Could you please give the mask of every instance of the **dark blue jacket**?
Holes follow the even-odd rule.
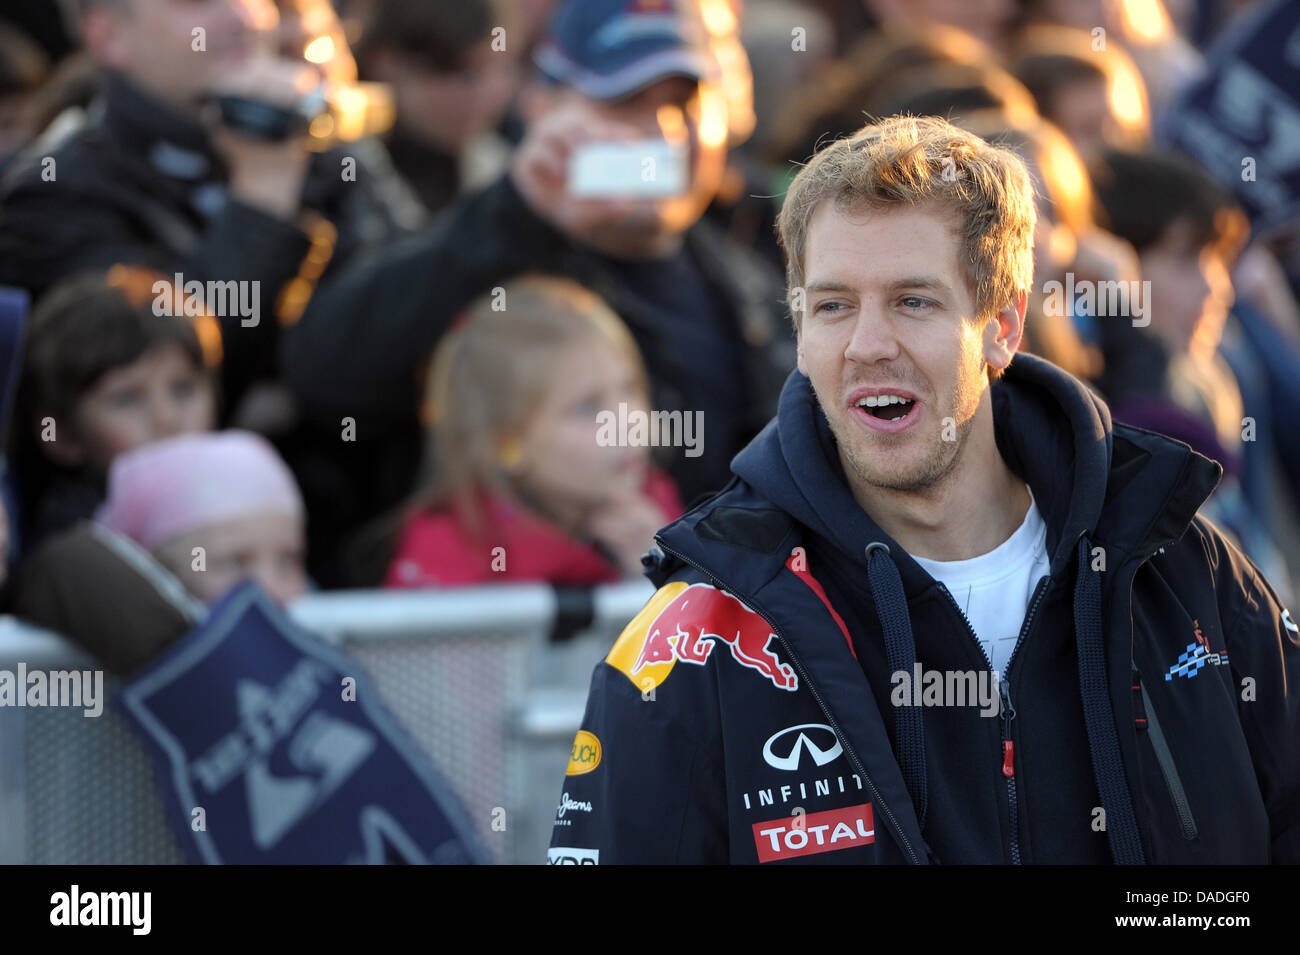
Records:
[[[789,860],[830,863],[1255,863],[1300,861],[1300,634],[1263,576],[1196,511],[1219,481],[1220,467],[1173,439],[1111,422],[1105,405],[1076,380],[1045,361],[1022,354],[991,389],[998,448],[1010,468],[1029,483],[1048,528],[1050,574],[1036,588],[996,705],[910,705],[926,699],[896,692],[899,672],[977,678],[987,661],[953,598],[872,521],[851,496],[826,422],[803,375],[794,372],[784,387],[778,416],[733,462],[734,479],[724,490],[660,532],[648,572],[659,590],[597,667],[557,813],[549,861],[557,863],[746,863]]]

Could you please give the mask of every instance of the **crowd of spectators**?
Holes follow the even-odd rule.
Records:
[[[457,586],[511,579],[585,585],[637,575],[655,530],[730,480],[729,461],[770,419],[796,348],[774,223],[788,179],[817,148],[888,114],[937,115],[1020,152],[1034,177],[1040,216],[1025,347],[1091,383],[1119,420],[1173,435],[1224,464],[1224,480],[1206,508],[1287,596],[1300,580],[1300,462],[1288,426],[1300,417],[1300,221],[1257,230],[1238,190],[1161,137],[1185,90],[1213,67],[1205,53],[1243,18],[1266,13],[1273,0],[361,0],[18,0],[0,18],[0,284],[26,290],[33,305],[6,388],[17,390],[6,432],[6,597],[22,587],[24,562],[79,521],[96,520],[134,539],[205,602],[246,574],[284,603],[309,588]],[[682,187],[669,195],[582,196],[571,187],[574,159],[588,144],[662,140],[682,158]],[[671,412],[704,422],[699,446],[608,446],[596,440],[599,416],[618,412]],[[1096,289],[1134,290],[1117,315]]]

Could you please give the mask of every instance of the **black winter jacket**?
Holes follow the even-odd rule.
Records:
[[[804,376],[794,372],[784,388],[778,416],[733,462],[735,477],[725,490],[661,531],[647,571],[659,590],[597,667],[557,813],[549,860],[554,863],[749,863],[788,860],[829,863],[1279,863],[1300,861],[1300,633],[1262,575],[1196,511],[1216,485],[1221,468],[1173,439],[1111,422],[1105,405],[1079,382],[1043,360],[1021,354],[991,391],[998,448],[1010,468],[1029,483],[1048,528],[1050,571],[1033,595],[993,718],[974,705],[914,706],[893,693],[895,672],[980,672],[989,666],[953,598],[854,504],[829,429]]]
[[[200,124],[152,99],[122,76],[109,72],[103,76],[103,89],[81,124],[61,135],[48,134],[10,167],[0,193],[0,283],[26,288],[37,298],[67,275],[122,263],[155,268],[169,278],[179,271],[186,280],[259,282],[261,314],[258,324],[245,326],[240,315],[219,316],[223,344],[222,385],[227,409],[233,409],[249,383],[276,373],[279,326],[275,314],[280,291],[298,274],[312,239],[298,226],[235,199],[220,200],[228,175],[223,161]],[[365,141],[314,155],[302,193],[303,204],[329,220],[335,232],[328,269],[336,269],[365,248],[390,241],[419,223],[383,188],[395,176],[376,144]],[[349,154],[360,164],[354,183],[342,181],[340,160]]]

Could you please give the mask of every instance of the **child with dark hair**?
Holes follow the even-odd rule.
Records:
[[[165,437],[213,429],[216,419],[216,390],[211,370],[220,360],[220,332],[212,316],[187,317],[173,285],[159,274],[140,268],[115,266],[106,273],[89,273],[61,283],[40,301],[30,321],[17,404],[17,419],[10,438],[27,530],[26,539],[32,543],[79,520],[90,518],[104,497],[107,468],[118,455]]]
[[[1117,420],[1174,436],[1224,465],[1224,480],[1204,510],[1238,539],[1242,547],[1281,588],[1289,589],[1289,574],[1272,536],[1279,524],[1267,478],[1273,467],[1266,401],[1252,401],[1248,419],[1239,379],[1222,348],[1235,297],[1231,272],[1250,231],[1245,215],[1207,172],[1176,153],[1108,151],[1092,172],[1097,201],[1110,228],[1136,248],[1142,270],[1145,322],[1136,326],[1124,314],[1098,320],[1105,368],[1097,381]]]
[[[1143,281],[1150,282],[1149,324],[1134,329],[1128,322],[1102,322],[1103,344],[1107,366],[1099,383],[1106,394],[1121,404],[1126,397],[1158,394],[1178,385],[1164,379],[1167,374],[1194,380],[1202,394],[1193,410],[1215,426],[1216,432],[1231,444],[1241,418],[1233,409],[1241,404],[1235,381],[1217,353],[1234,295],[1230,270],[1249,232],[1246,219],[1223,189],[1189,160],[1173,153],[1109,151],[1093,172],[1096,199],[1112,231],[1132,244],[1138,253]]]
[[[1063,131],[1086,162],[1094,161],[1105,148],[1141,148],[1150,139],[1150,116],[1143,79],[1129,55],[1120,46],[1099,44],[1094,36],[1085,31],[1061,27],[1036,26],[1025,31],[1019,40],[1018,53],[1008,68],[1026,86],[1035,99],[1039,112]]]

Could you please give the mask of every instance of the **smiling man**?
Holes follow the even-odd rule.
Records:
[[[598,666],[563,797],[592,808],[557,816],[550,862],[1076,863],[1255,863],[1300,861],[1300,767],[1297,752],[1300,633],[1265,579],[1197,510],[1220,477],[1219,465],[1160,435],[1112,424],[1106,406],[1074,378],[1038,358],[1018,354],[1031,275],[1035,211],[1029,179],[1019,158],[937,119],[889,118],[825,148],[794,179],[779,219],[800,356],[773,421],[733,462],[731,484],[660,533],[647,572],[660,588]]]
[[[1004,541],[1032,504],[1025,481],[1015,476],[998,454],[993,435],[989,372],[1000,373],[1010,362],[1020,338],[1026,302],[1024,290],[1007,289],[1005,305],[977,301],[961,269],[961,223],[954,212],[933,199],[924,205],[867,212],[841,209],[829,202],[819,206],[803,237],[811,267],[806,288],[808,318],[800,326],[799,370],[809,377],[834,434],[854,499],[913,554],[950,559],[974,556]],[[996,278],[1001,284],[1030,278],[1032,266],[1007,248],[990,266],[1009,273]],[[1025,234],[1006,236],[1024,249]],[[1041,524],[1035,508],[1029,514]]]

